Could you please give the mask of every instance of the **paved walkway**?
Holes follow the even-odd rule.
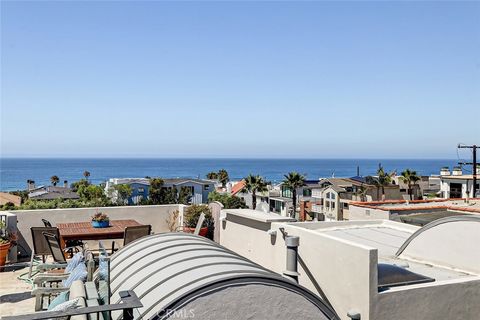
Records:
[[[31,295],[31,285],[24,281],[18,279],[17,277],[28,272],[28,267],[14,271],[10,271],[0,272],[0,315],[3,316],[16,315],[30,313],[34,312],[35,299]]]

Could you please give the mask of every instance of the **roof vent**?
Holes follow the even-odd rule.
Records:
[[[454,167],[452,173],[452,175],[456,176],[460,176],[462,175],[462,171],[461,167],[460,167],[456,166],[458,167]]]
[[[450,174],[450,172],[449,167],[443,167],[440,172],[440,175],[443,176],[449,176]]]

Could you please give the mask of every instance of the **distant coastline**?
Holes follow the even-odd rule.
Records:
[[[349,177],[357,175],[357,165],[360,170],[360,175],[373,175],[381,162],[387,171],[400,171],[406,168],[415,169],[420,175],[427,175],[438,174],[441,167],[446,166],[452,167],[457,164],[458,159],[355,159],[351,158],[335,159],[331,158],[321,159],[305,158],[301,159],[233,158],[103,158],[46,158],[1,157],[0,162],[0,190],[9,191],[25,189],[27,179],[35,180],[37,185],[48,184],[52,175],[58,175],[61,181],[66,180],[70,183],[81,179],[85,170],[91,172],[91,181],[97,184],[114,177],[133,177],[158,176],[166,178],[182,177],[203,178],[208,172],[223,168],[227,170],[232,180],[238,180],[251,173],[261,175],[270,181],[275,182],[282,180],[284,174],[290,171],[296,171],[306,174],[308,179],[313,180],[322,177]]]

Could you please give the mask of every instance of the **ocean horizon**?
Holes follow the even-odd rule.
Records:
[[[204,178],[208,172],[226,169],[229,173],[231,180],[239,180],[250,174],[258,174],[274,183],[281,181],[287,172],[296,171],[306,175],[308,180],[314,180],[327,177],[351,177],[356,175],[358,165],[361,176],[374,175],[380,162],[387,171],[395,171],[399,173],[406,168],[416,170],[418,174],[425,175],[438,174],[442,166],[452,167],[457,164],[458,159],[310,159],[306,158],[300,159],[232,158],[15,158],[5,157],[0,159],[0,190],[7,191],[22,190],[26,188],[26,181],[30,179],[35,181],[36,185],[49,185],[51,176],[56,175],[60,178],[61,184],[66,180],[70,183],[83,178],[83,172],[87,169],[91,174],[89,179],[92,183],[99,184],[111,178],[139,177],[188,178]]]

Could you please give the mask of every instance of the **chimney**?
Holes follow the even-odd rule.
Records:
[[[68,188],[68,181],[66,180],[64,180],[64,188]]]
[[[443,167],[440,172],[440,176],[449,176],[450,174],[450,172],[449,167]]]
[[[462,171],[461,167],[456,166],[456,167],[453,168],[452,175],[456,176],[460,176],[462,175]]]
[[[28,181],[27,179],[27,191],[29,191],[35,189],[35,181],[29,179]]]

